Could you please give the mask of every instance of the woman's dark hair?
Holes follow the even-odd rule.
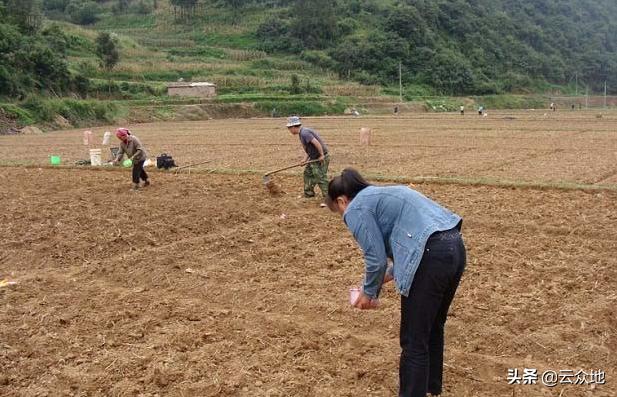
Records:
[[[350,201],[363,189],[371,185],[370,183],[366,181],[358,171],[352,168],[347,168],[342,171],[341,176],[336,176],[329,182],[328,189],[328,195],[327,200],[328,204],[335,202],[336,198],[343,195],[348,197]]]

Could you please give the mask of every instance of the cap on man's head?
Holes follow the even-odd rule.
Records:
[[[300,118],[297,116],[291,116],[293,117],[289,117],[287,123],[287,127],[299,126],[302,124]]]

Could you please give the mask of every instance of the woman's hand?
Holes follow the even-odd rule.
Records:
[[[354,305],[356,308],[363,310],[376,308],[377,306],[377,301],[372,299],[368,296],[362,292],[361,292],[359,297],[356,301]]]

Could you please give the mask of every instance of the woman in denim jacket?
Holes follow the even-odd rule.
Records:
[[[466,252],[460,231],[462,218],[419,193],[405,186],[371,186],[356,170],[348,168],[329,182],[327,204],[331,210],[342,215],[345,223],[364,252],[365,272],[363,291],[354,306],[360,309],[368,309],[374,307],[383,283],[393,279],[401,298],[400,344],[402,349],[399,369],[400,397],[425,397],[427,393],[438,396],[442,391],[444,328],[448,310],[460,281],[466,262]],[[389,257],[394,263],[389,269],[387,262]]]

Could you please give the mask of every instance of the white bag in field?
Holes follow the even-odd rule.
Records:
[[[371,129],[369,128],[364,127],[360,129],[360,143],[364,145],[370,145],[371,137]]]

